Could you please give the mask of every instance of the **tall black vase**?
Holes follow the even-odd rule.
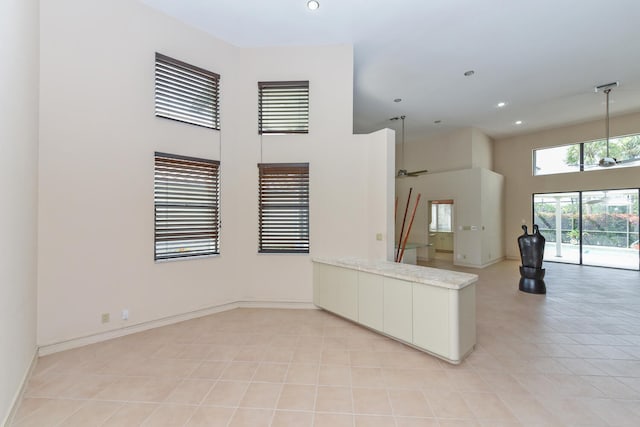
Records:
[[[528,234],[526,225],[522,225],[524,234],[518,237],[518,242],[522,264],[520,267],[521,278],[519,282],[519,289],[524,292],[536,294],[546,294],[546,286],[544,280],[545,271],[542,267],[545,243],[545,237],[539,233],[538,225],[533,224],[533,234]]]

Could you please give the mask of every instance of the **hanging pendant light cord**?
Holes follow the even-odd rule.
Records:
[[[407,117],[403,115],[401,116],[402,124],[402,168],[404,171],[405,167],[405,117]]]
[[[610,157],[609,152],[609,141],[610,137],[609,118],[609,95],[611,91],[610,87],[604,91],[606,95],[606,148],[606,157],[608,158]]]

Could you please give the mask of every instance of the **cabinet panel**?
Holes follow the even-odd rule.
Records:
[[[412,342],[413,334],[412,307],[412,283],[410,282],[384,277],[383,281],[384,285],[384,310],[383,331],[388,334],[408,342]]]
[[[413,344],[448,358],[450,354],[449,332],[450,328],[449,309],[449,290],[441,288],[426,286],[419,284],[413,284]]]
[[[357,294],[358,290],[357,277],[357,272],[353,270],[332,266],[319,264],[316,276],[318,290],[313,293],[318,295],[318,305],[328,310],[345,317],[353,320],[357,320],[358,306],[358,299]]]
[[[380,331],[383,331],[384,296],[383,277],[381,276],[363,272],[359,272],[358,277],[358,322],[362,324]]]

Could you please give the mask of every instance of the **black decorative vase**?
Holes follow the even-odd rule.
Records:
[[[538,226],[533,224],[533,234],[528,234],[526,225],[522,225],[522,229],[524,230],[524,234],[518,237],[518,241],[522,264],[520,267],[521,278],[519,282],[519,289],[524,292],[536,294],[546,294],[546,286],[544,281],[545,271],[542,267],[545,243],[545,238],[539,232]]]

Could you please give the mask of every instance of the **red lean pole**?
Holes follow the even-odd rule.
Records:
[[[412,226],[419,203],[421,196],[421,194],[419,193],[413,210],[410,222],[408,226],[407,233],[405,237],[399,257],[400,258],[396,261],[398,262],[402,262],[403,254],[404,256],[405,249],[408,239]]]
[[[412,193],[412,188],[410,188],[406,206],[403,220],[401,230],[399,237],[398,246],[397,251],[396,249],[395,261],[398,262],[398,258],[400,253],[400,246],[402,242],[402,238],[403,236],[406,219],[409,207],[411,195]]]

